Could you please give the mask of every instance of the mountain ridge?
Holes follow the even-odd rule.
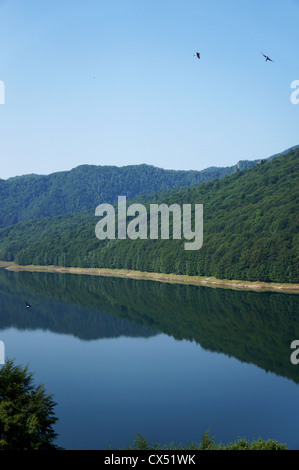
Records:
[[[185,172],[185,173],[194,171],[195,172],[202,172],[213,169],[233,168],[237,167],[239,163],[243,163],[247,162],[255,164],[263,160],[269,160],[281,155],[285,154],[292,150],[299,148],[299,145],[295,145],[281,152],[277,153],[265,158],[257,158],[253,160],[241,159],[236,164],[229,166],[224,167],[214,166],[207,167],[202,170],[185,170],[165,169],[161,167],[154,165],[143,163],[139,164],[121,165],[107,165],[85,164],[81,164],[74,167],[69,170],[65,170],[55,171],[48,174],[44,174],[32,173],[20,175],[13,176],[5,179],[0,178],[0,181],[7,181],[20,178],[41,177],[49,176],[61,173],[68,173],[81,167],[106,168],[125,168],[132,167],[145,166],[149,167],[156,168],[166,171]]]
[[[209,167],[203,170],[168,170],[145,164],[135,165],[127,165],[120,167],[107,165],[103,166],[83,164],[66,171],[52,173],[48,175],[38,175],[34,174],[12,177],[7,180],[0,180],[0,228],[13,225],[19,222],[59,215],[66,213],[78,213],[84,210],[93,209],[101,203],[115,203],[118,195],[125,195],[130,199],[152,193],[178,188],[188,187],[223,178],[236,172],[251,168],[263,161],[269,161],[278,155],[285,154],[288,150],[264,160],[241,160],[236,164],[230,167]]]
[[[14,261],[21,265],[56,265],[68,267],[91,267],[113,269],[127,269],[136,271],[210,276],[220,279],[237,279],[242,280],[287,283],[298,283],[299,275],[298,271],[299,261],[298,247],[299,225],[299,148],[248,170],[237,172],[225,178],[182,189],[172,189],[162,195],[144,196],[137,200],[148,207],[150,203],[183,204],[203,203],[204,209],[204,243],[200,250],[189,252],[184,251],[182,240],[98,240],[95,235],[96,220],[94,209],[75,214],[71,213],[32,221],[23,222],[0,230],[0,260]]]

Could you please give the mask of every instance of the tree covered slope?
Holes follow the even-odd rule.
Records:
[[[298,268],[299,264],[299,149],[295,149],[286,154],[275,158],[246,171],[239,171],[222,179],[179,190],[173,190],[150,197],[146,196],[137,199],[148,208],[150,203],[157,202],[168,204],[203,204],[204,212],[204,228],[203,245],[200,250],[190,251],[184,250],[184,237],[180,240],[139,240],[98,240],[95,235],[95,226],[98,220],[94,211],[86,211],[79,214],[69,214],[27,222],[4,228],[0,232],[0,260],[14,260],[20,264],[42,264],[87,267],[123,268],[144,271],[209,276],[225,279],[255,280],[277,282],[299,282]]]
[[[118,195],[126,195],[128,199],[155,192],[197,185],[235,173],[239,169],[245,169],[250,168],[257,164],[258,160],[253,161],[240,161],[235,166],[222,168],[211,167],[201,171],[189,171],[167,170],[143,164],[120,167],[108,166],[82,165],[69,171],[58,172],[47,175],[27,175],[10,178],[6,180],[0,180],[0,228],[28,220],[58,215],[71,212],[76,213],[89,209],[93,209],[101,203],[115,203]]]

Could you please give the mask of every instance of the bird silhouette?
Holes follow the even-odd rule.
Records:
[[[266,55],[261,52],[264,57],[265,57],[265,61],[268,61],[275,62]]]
[[[32,308],[38,306],[39,304],[33,306],[31,305],[25,300],[26,308]]]
[[[197,52],[193,55],[196,56],[199,60],[200,58],[200,54],[201,53]]]

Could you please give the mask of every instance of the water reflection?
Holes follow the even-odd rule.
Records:
[[[163,333],[180,340],[194,341],[206,350],[222,353],[236,358],[244,362],[253,364],[299,383],[299,370],[290,361],[290,346],[292,341],[299,338],[299,322],[298,295],[267,292],[262,293],[203,287],[167,284],[149,281],[79,275],[23,272],[15,273],[1,269],[0,274],[0,300],[1,304],[0,330],[10,327],[21,329],[42,329],[71,335],[87,340],[124,336],[135,337],[148,337]],[[23,299],[39,304],[39,308],[27,310]]]

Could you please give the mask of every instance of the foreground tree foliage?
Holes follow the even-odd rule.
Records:
[[[53,443],[57,435],[52,427],[58,419],[54,415],[53,409],[56,404],[52,399],[52,395],[47,394],[43,384],[36,386],[33,383],[33,375],[28,372],[28,367],[23,368],[14,364],[13,360],[7,360],[0,370],[0,450],[50,450],[58,449]]]
[[[52,409],[56,406],[51,394],[46,394],[44,384],[36,386],[33,383],[33,374],[28,372],[28,367],[16,366],[12,360],[8,360],[0,370],[0,450],[63,450],[52,443],[58,437],[53,427],[57,420]],[[138,434],[132,445],[126,449],[130,450],[206,450],[288,450],[286,445],[276,441],[259,439],[250,443],[244,438],[228,445],[215,444],[215,439],[208,431],[203,434],[200,444],[190,443],[186,445],[177,445],[173,443],[162,445],[150,442],[142,435]]]
[[[157,444],[147,441],[146,437],[142,436],[141,434],[137,434],[137,436],[133,442],[133,445],[126,448],[129,450],[195,450],[193,451],[202,450],[288,450],[286,445],[273,440],[264,440],[260,438],[255,441],[249,442],[244,438],[241,438],[234,442],[227,445],[219,444],[215,444],[215,438],[211,436],[209,431],[206,431],[203,435],[201,442],[199,444],[189,443],[187,446],[183,445],[176,445],[173,443],[163,445]]]

